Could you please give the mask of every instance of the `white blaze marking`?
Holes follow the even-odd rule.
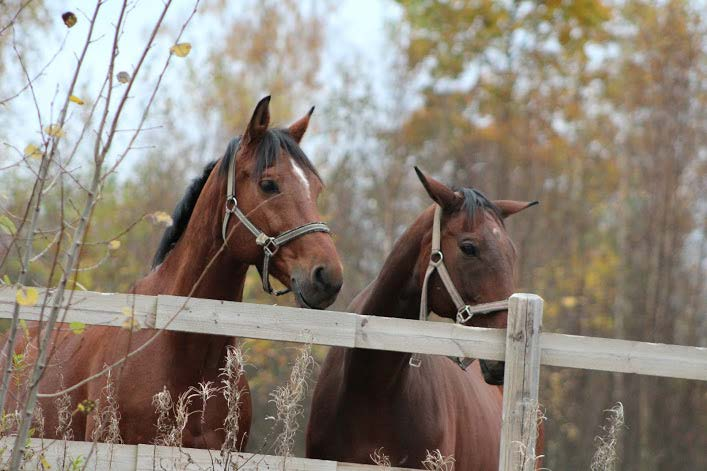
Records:
[[[295,173],[302,183],[307,194],[309,195],[310,191],[310,185],[305,173],[301,167],[292,159],[290,159],[291,164]]]

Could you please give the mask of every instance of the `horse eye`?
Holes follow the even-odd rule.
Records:
[[[272,194],[279,193],[279,187],[275,181],[271,180],[262,180],[259,185],[262,191],[267,194]]]
[[[460,246],[460,248],[465,255],[470,256],[478,256],[479,252],[477,246],[472,243],[473,242],[468,242],[463,242]]]

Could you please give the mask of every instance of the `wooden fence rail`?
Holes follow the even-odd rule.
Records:
[[[547,333],[541,333],[543,299],[531,294],[514,294],[509,301],[509,321],[507,330],[464,327],[449,323],[429,322],[336,312],[158,295],[152,296],[73,291],[67,294],[61,322],[122,327],[136,322],[141,328],[149,328],[338,346],[488,359],[506,361],[499,471],[532,471],[535,466],[534,457],[540,364],[546,365],[630,373],[707,381],[707,349],[703,348]],[[189,450],[141,445],[116,445],[111,448],[99,443],[93,455],[95,469],[100,469],[104,459],[120,460],[110,468],[124,470],[170,469],[181,459],[193,464],[204,461],[194,469],[207,469],[215,466],[214,453],[207,450]],[[286,464],[288,470],[368,470],[374,467],[291,457]],[[243,456],[246,466],[238,469],[282,469],[283,457]],[[83,442],[60,442],[61,448],[42,449],[35,454],[35,458],[49,454],[56,459],[57,453],[91,451],[91,444]],[[0,318],[12,318],[16,289],[6,287],[0,289]],[[41,303],[21,308],[20,319],[40,320],[45,312]],[[50,299],[49,291],[41,290],[39,299]],[[42,445],[32,441],[32,448]]]
[[[135,320],[143,327],[305,343],[362,348],[501,360],[505,359],[506,337],[503,330],[465,327],[454,324],[359,315],[350,313],[188,298],[161,295],[151,296],[75,291],[64,321],[98,325],[122,326],[126,320],[124,309],[133,309]],[[540,364],[546,365],[707,381],[707,348],[652,343],[551,333],[540,333]],[[11,318],[16,290],[0,287],[0,318]],[[21,319],[38,320],[42,306],[22,307]]]
[[[28,447],[32,452],[23,469],[53,470],[140,471],[200,471],[224,469],[221,463],[221,458],[218,450],[211,450],[167,447],[150,445],[128,445],[40,439],[29,439]],[[292,457],[288,457],[286,461],[280,456],[244,453],[233,453],[230,458],[231,462],[237,465],[237,471],[280,471],[284,469],[288,471],[382,471],[379,466]],[[14,444],[13,438],[2,438],[0,442],[0,464],[4,460]],[[414,471],[407,468],[389,467],[386,471]]]

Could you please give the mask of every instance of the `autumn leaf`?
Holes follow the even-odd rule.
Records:
[[[163,211],[157,211],[146,216],[146,218],[152,223],[157,225],[160,224],[166,227],[170,227],[173,223],[171,216],[167,213]]]
[[[70,95],[68,100],[79,105],[83,105],[86,103],[81,99],[79,98],[74,95]]]
[[[93,400],[85,399],[78,404],[76,410],[79,412],[85,413],[89,413],[94,410],[96,404]]]
[[[44,455],[45,454],[40,454],[39,459],[42,466],[44,470],[48,470],[51,469],[51,466]]]
[[[121,246],[121,242],[118,240],[113,240],[108,243],[108,248],[110,251],[114,251],[119,249]]]
[[[122,328],[129,330],[139,330],[140,328],[139,323],[135,317],[133,309],[129,307],[122,308],[122,313],[125,318],[122,324]]]
[[[6,215],[0,215],[0,231],[10,235],[14,235],[17,230],[15,225]]]
[[[130,80],[130,75],[128,72],[122,71],[118,73],[116,77],[118,81],[119,82],[124,84],[129,82]]]
[[[190,43],[180,43],[173,45],[170,49],[170,51],[176,55],[178,57],[185,57],[190,53],[192,46]]]
[[[51,124],[45,128],[45,132],[49,135],[55,137],[61,137],[65,136],[65,132],[64,131],[59,125],[55,124]]]
[[[24,152],[24,156],[37,159],[41,159],[42,157],[42,153],[40,149],[36,145],[32,144],[28,144],[25,148],[23,152]]]
[[[75,14],[74,13],[69,11],[62,14],[62,19],[64,23],[68,28],[72,28],[77,22],[77,18]]]
[[[82,322],[74,321],[76,322],[71,322],[69,325],[70,330],[76,335],[80,335],[84,333],[86,328],[86,324]]]
[[[11,285],[12,284],[10,279],[8,275],[6,274],[5,274],[2,279],[3,283],[7,285]]]
[[[19,305],[29,307],[36,305],[38,300],[39,294],[37,289],[31,287],[27,288],[23,287],[18,289],[16,293],[16,300]]]

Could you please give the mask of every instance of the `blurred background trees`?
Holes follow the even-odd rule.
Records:
[[[147,148],[113,180],[97,208],[90,235],[93,240],[119,239],[120,247],[106,256],[104,248],[88,252],[84,265],[102,264],[78,277],[82,287],[99,291],[126,291],[134,280],[146,274],[163,228],[142,217],[156,211],[170,212],[191,179],[205,163],[221,155],[229,138],[240,133],[257,98],[272,92],[274,119],[285,125],[317,104],[312,127],[302,143],[328,184],[320,204],[332,227],[345,265],[345,285],[335,306],[341,310],[374,277],[393,242],[428,202],[414,177],[411,166],[417,164],[449,183],[479,188],[493,198],[540,199],[541,206],[508,222],[520,254],[518,290],[538,293],[546,299],[545,331],[703,346],[707,345],[707,54],[705,4],[695,1],[637,1],[525,2],[380,0],[390,15],[384,51],[355,50],[338,38],[335,22],[346,8],[327,2],[254,2],[236,10],[223,1],[204,4],[195,18],[194,57],[171,77],[150,120],[160,127],[141,140]],[[541,376],[541,401],[546,409],[546,467],[554,469],[587,469],[605,410],[618,400],[625,405],[627,426],[620,446],[621,470],[702,469],[707,465],[707,387],[703,383],[544,367]],[[268,393],[288,375],[293,350],[273,342],[249,342],[254,405],[257,414],[250,446],[255,450],[267,441]],[[0,116],[2,147],[0,155],[0,208],[10,219],[21,212],[27,200],[31,175],[23,167],[6,168],[26,144],[6,122],[32,122],[28,110],[8,103]],[[11,40],[0,34],[1,71],[0,99],[11,94],[23,77],[13,58]],[[41,4],[18,16],[18,25],[51,32],[59,17]],[[251,273],[245,299],[263,303],[284,302],[262,294],[256,273]],[[34,283],[47,285],[47,269],[40,259],[31,266]],[[0,271],[13,279],[18,267],[10,252]],[[49,207],[41,217],[48,228],[55,217]],[[38,252],[49,241],[37,240]],[[18,33],[20,45],[28,39]]]

